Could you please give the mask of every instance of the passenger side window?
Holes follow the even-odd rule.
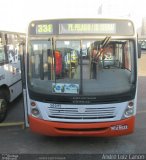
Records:
[[[19,52],[18,54],[19,49],[19,45],[18,41],[19,43],[18,36],[19,35],[13,34],[6,34],[5,37],[6,37],[7,51],[9,63],[17,63],[19,59]]]

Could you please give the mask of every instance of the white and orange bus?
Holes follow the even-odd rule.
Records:
[[[0,122],[4,121],[6,117],[7,113],[7,107],[9,102],[11,102],[17,98],[22,92],[22,87],[21,68],[21,57],[24,47],[23,43],[25,43],[25,37],[26,37],[24,33],[13,32],[7,31],[0,31]]]
[[[53,20],[41,20],[33,21],[29,24],[27,41],[26,68],[26,85],[24,88],[24,94],[26,113],[26,122],[33,132],[45,135],[54,136],[117,136],[129,134],[134,131],[137,99],[137,59],[140,54],[135,29],[132,21],[125,19],[55,19]],[[96,50],[96,54],[93,55],[93,50]]]

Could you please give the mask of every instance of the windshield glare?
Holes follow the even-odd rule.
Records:
[[[39,40],[34,40],[30,41],[29,46],[29,69],[28,73],[29,85],[30,89],[35,92],[42,93],[50,95],[50,94],[73,95],[73,94],[86,95],[114,95],[124,93],[130,91],[131,86],[134,80],[133,76],[134,74],[134,45],[133,41],[124,39],[120,40],[110,39],[103,47],[103,40],[56,40],[54,45],[51,41]]]

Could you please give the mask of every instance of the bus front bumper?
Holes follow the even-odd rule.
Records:
[[[129,134],[133,133],[134,130],[135,118],[134,116],[123,120],[111,122],[85,123],[75,123],[59,122],[55,122],[42,120],[31,116],[29,116],[29,123],[30,127],[33,132],[38,133],[43,135],[54,136],[94,136],[101,137],[116,136],[120,136]]]

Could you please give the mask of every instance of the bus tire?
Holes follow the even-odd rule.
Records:
[[[0,123],[4,121],[6,117],[7,113],[7,102],[5,98],[1,98],[0,101]]]

